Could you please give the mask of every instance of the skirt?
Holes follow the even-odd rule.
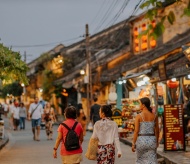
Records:
[[[80,163],[82,160],[82,155],[80,152],[80,154],[66,155],[62,156],[62,164],[73,164]]]
[[[97,164],[114,164],[115,160],[115,148],[114,144],[109,144],[105,145],[98,145],[97,161]]]

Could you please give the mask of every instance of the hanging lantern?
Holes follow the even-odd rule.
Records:
[[[174,81],[168,80],[167,82],[167,86],[170,88],[177,88],[179,85],[179,81]]]
[[[110,101],[116,101],[117,99],[117,93],[113,92],[109,93],[108,97]]]

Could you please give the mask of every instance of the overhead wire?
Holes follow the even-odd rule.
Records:
[[[143,3],[144,3],[145,0],[140,0],[136,5],[134,9],[129,17],[129,18],[136,14],[139,9],[140,5]],[[129,21],[129,19],[126,19],[121,29],[121,31],[120,29],[116,35],[116,38],[120,37],[120,36],[122,33],[122,29],[124,29],[126,25]]]
[[[82,36],[78,37],[65,40],[54,42],[43,44],[29,45],[8,45],[8,47],[17,48],[34,48],[39,47],[50,46],[58,44],[67,42],[71,41],[76,40],[82,37]]]
[[[114,1],[112,2],[110,6],[101,20],[99,24],[95,29],[93,33],[95,33],[100,30],[100,29],[106,20],[108,19],[110,12],[112,12],[112,11],[119,1],[120,0],[116,0],[114,4]]]
[[[114,25],[117,20],[123,12],[127,6],[129,4],[130,0],[125,0],[119,10],[113,18],[109,21],[105,27],[107,28],[108,27]]]
[[[55,45],[59,43],[63,43],[64,45],[64,42],[67,42],[79,39],[80,38],[85,36],[80,36],[78,37],[77,37],[65,40],[54,42],[44,44],[30,45],[10,45],[7,47],[18,48],[34,48],[39,47],[50,46]],[[125,1],[122,6],[118,12],[114,17],[112,20],[113,22],[111,23],[114,23],[114,20],[115,22],[117,18],[118,20],[118,16],[123,12],[127,5],[130,0],[125,0]],[[119,1],[120,0],[116,0],[114,4],[113,2],[112,4],[109,8],[104,16],[104,23],[105,21],[106,16],[110,11],[111,9],[112,11],[115,6]],[[141,2],[143,3],[146,0],[143,0],[144,1],[140,0],[135,7],[130,17],[134,15],[138,10],[141,3]],[[119,37],[121,35],[121,31],[120,29],[116,36],[117,37]],[[129,20],[127,19],[124,23],[124,24],[122,28],[123,28],[127,25],[126,24]],[[104,48],[108,47],[109,44],[104,44]],[[106,2],[105,0],[104,2]]]
[[[128,18],[129,18],[136,14],[139,9],[140,5],[143,3],[144,3],[145,0],[140,0],[135,6],[131,14]],[[122,33],[122,29],[124,29],[126,25],[129,21],[129,19],[126,19],[123,24],[123,25],[120,30],[116,33],[115,38],[119,38]],[[107,48],[109,44],[105,45],[104,49],[105,48]]]
[[[95,21],[99,15],[99,13],[100,15],[102,10],[103,10],[104,5],[105,5],[107,0],[104,0],[96,15],[89,24],[91,27],[93,23],[94,24]],[[109,3],[109,0],[108,1]]]

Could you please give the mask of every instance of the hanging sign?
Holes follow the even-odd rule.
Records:
[[[167,151],[177,151],[181,150],[185,151],[185,138],[183,124],[183,105],[181,104],[178,104],[174,105],[164,105],[164,139],[165,141],[164,146],[164,150]]]

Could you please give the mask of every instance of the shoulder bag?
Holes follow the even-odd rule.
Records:
[[[90,138],[90,140],[88,146],[87,151],[85,155],[86,158],[90,160],[96,160],[97,158],[98,144],[99,141],[98,138]]]

